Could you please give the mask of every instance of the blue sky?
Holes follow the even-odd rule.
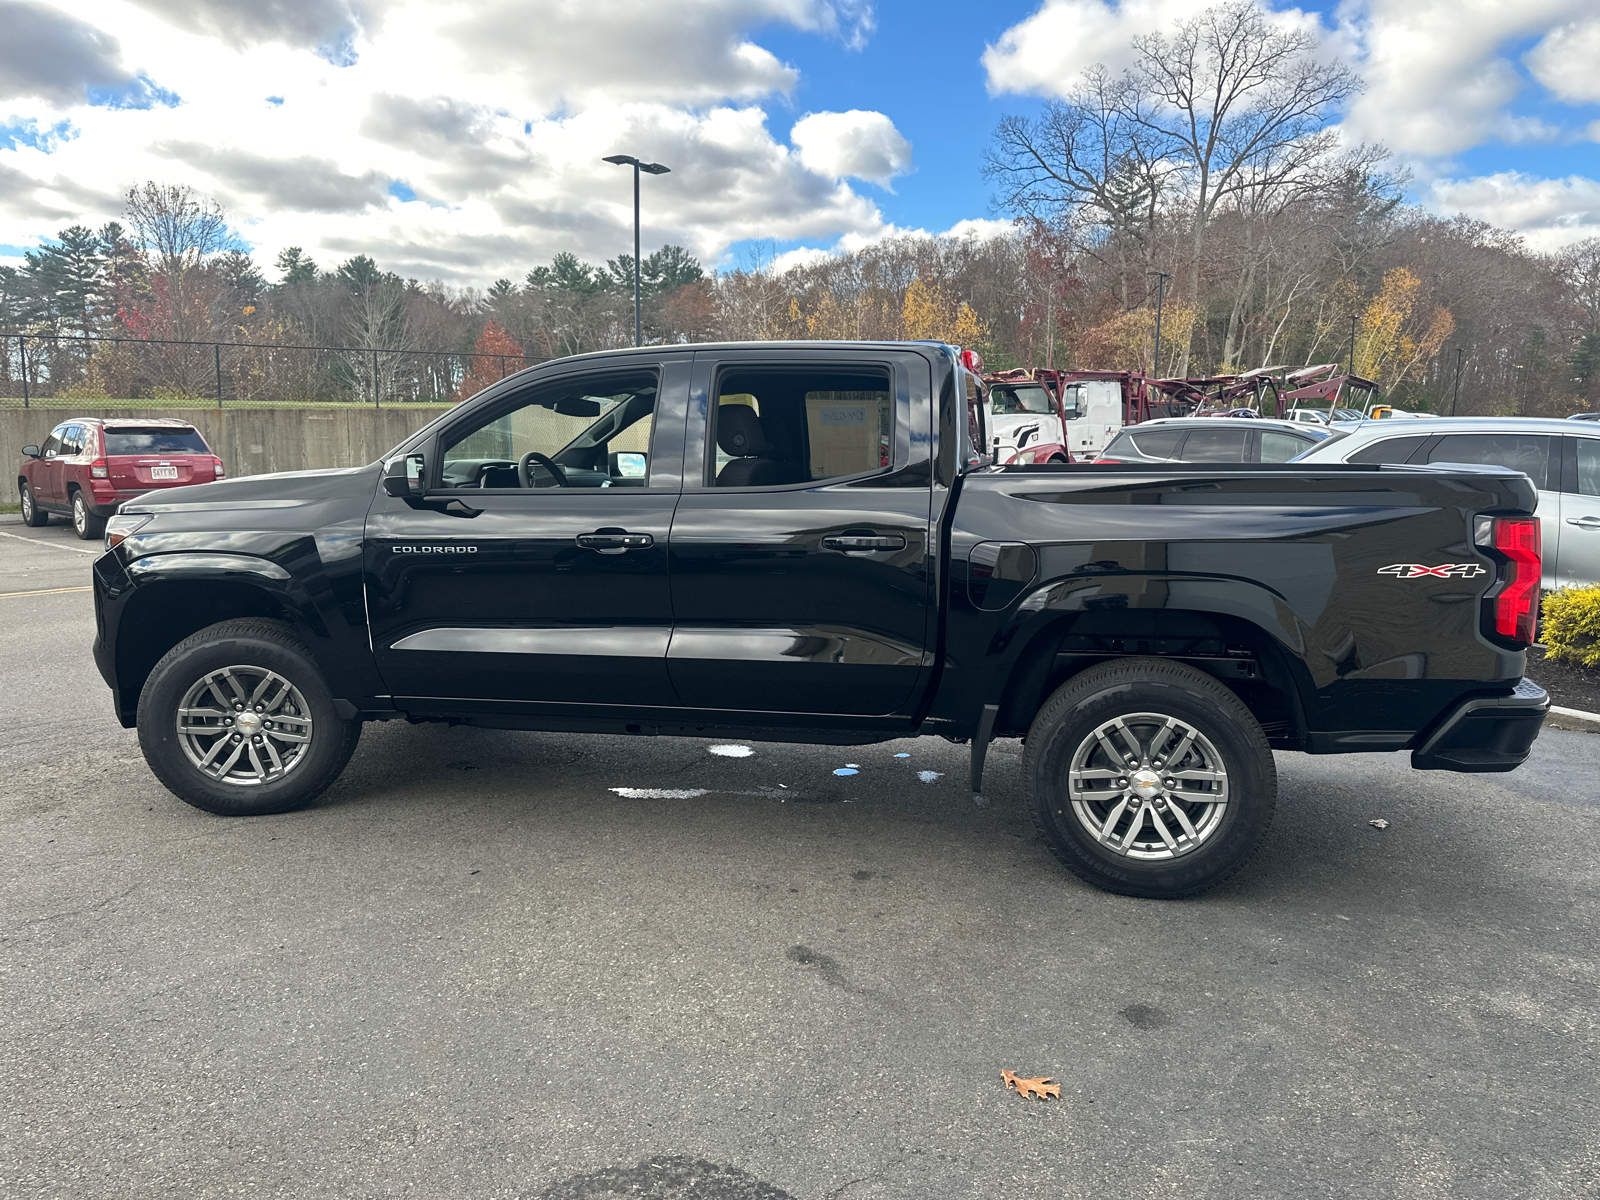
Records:
[[[1124,66],[1130,40],[1202,11],[1199,0],[999,0],[983,5],[940,0],[585,0],[277,0],[0,0],[0,262],[71,224],[116,218],[126,188],[145,179],[188,184],[221,200],[243,238],[268,264],[284,246],[301,245],[326,266],[361,252],[404,274],[473,286],[521,273],[567,248],[594,262],[632,248],[628,174],[598,160],[620,150],[669,163],[674,174],[645,181],[646,249],[676,241],[710,264],[736,265],[760,245],[797,258],[907,231],[985,231],[995,214],[980,167],[995,124],[1004,113],[1033,113],[1093,62]],[[1327,54],[1363,74],[1369,91],[1339,118],[1348,139],[1385,142],[1412,176],[1411,199],[1443,213],[1463,212],[1519,231],[1547,251],[1600,231],[1600,14],[1592,0],[1347,0],[1345,4],[1295,7],[1258,0],[1272,20],[1317,32]]]

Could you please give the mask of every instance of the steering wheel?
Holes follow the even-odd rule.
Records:
[[[517,467],[519,480],[523,488],[534,488],[529,467],[530,463],[535,462],[544,467],[552,476],[559,487],[569,486],[568,479],[563,469],[553,459],[539,452],[530,451],[521,456]]]

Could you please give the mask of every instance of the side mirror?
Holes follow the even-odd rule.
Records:
[[[38,445],[28,445],[23,447],[21,453],[25,456],[31,459],[36,459],[41,456]]]
[[[422,454],[410,454],[391,460],[386,467],[383,482],[384,490],[388,495],[398,498],[420,497],[424,494],[425,460]]]

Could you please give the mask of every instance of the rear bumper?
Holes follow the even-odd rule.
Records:
[[[1510,696],[1470,698],[1459,702],[1420,741],[1412,753],[1412,766],[1417,769],[1481,773],[1512,771],[1526,760],[1550,706],[1548,692],[1525,677]]]

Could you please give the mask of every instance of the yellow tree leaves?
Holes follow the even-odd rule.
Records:
[[[988,338],[988,328],[969,305],[953,296],[938,284],[918,277],[907,287],[901,310],[902,336],[908,340],[933,340],[969,348]]]
[[[1048,1077],[1022,1078],[1013,1071],[1002,1069],[1001,1074],[1004,1088],[1013,1089],[1025,1097],[1031,1095],[1040,1100],[1050,1098],[1061,1099],[1060,1085],[1052,1082]]]
[[[1086,331],[1079,341],[1077,362],[1086,369],[1152,371],[1156,314],[1154,307],[1142,307],[1125,312]],[[1185,356],[1197,312],[1195,306],[1170,303],[1164,306],[1161,325],[1161,344],[1162,362],[1168,370],[1175,370]],[[1161,376],[1160,363],[1152,373]]]
[[[1386,272],[1380,292],[1369,302],[1360,317],[1355,342],[1354,373],[1375,380],[1386,393],[1437,354],[1454,329],[1454,320],[1448,309],[1438,305],[1430,312],[1418,311],[1422,282],[1414,273],[1403,267]]]

